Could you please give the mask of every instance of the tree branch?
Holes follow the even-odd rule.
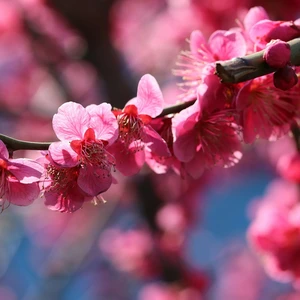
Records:
[[[33,142],[15,139],[11,137],[1,134],[0,133],[0,138],[7,147],[10,153],[11,152],[18,150],[48,150],[49,146],[50,146],[51,142]],[[194,104],[196,100],[191,101],[177,104],[177,105],[166,107],[162,112],[157,118],[159,118],[170,114],[174,114],[179,112],[184,109]]]
[[[217,62],[216,65],[216,75],[220,78],[222,83],[232,83],[232,84],[241,82],[256,78],[276,71],[276,69],[272,68],[263,60],[263,56],[264,50],[242,57],[238,57],[227,61]],[[300,66],[300,38],[297,38],[288,42],[291,48],[291,57],[290,61],[293,66]]]

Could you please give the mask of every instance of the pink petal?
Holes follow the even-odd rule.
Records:
[[[217,56],[217,60],[228,60],[235,57],[243,56],[246,54],[247,46],[246,42],[243,36],[240,32],[234,31],[228,31],[218,30],[213,33],[210,37],[208,43],[213,53]]]
[[[118,128],[119,128],[116,117],[112,112],[112,108],[110,104],[106,103],[103,103],[99,105],[90,105],[86,107],[89,114],[91,116],[90,127],[95,130],[96,138],[101,140],[108,141],[110,145],[117,139],[118,135]]]
[[[258,6],[250,8],[247,14],[244,19],[244,26],[246,31],[249,31],[253,25],[262,20],[269,19],[269,17],[267,13],[264,8],[260,6]]]
[[[138,114],[145,114],[150,116],[154,118],[162,112],[164,103],[163,96],[159,86],[155,78],[149,74],[145,74],[140,80],[138,85],[136,105],[138,109]]]
[[[41,165],[37,162],[32,160],[27,159],[23,159],[19,158],[21,159],[11,159],[8,165],[8,171],[10,171],[18,180],[18,181],[22,183],[27,184],[39,181],[44,170],[43,166]]]
[[[267,40],[267,37],[270,32],[276,27],[278,26],[276,22],[269,20],[261,20],[253,26],[251,28],[249,32],[249,37],[250,35],[251,40],[259,46],[263,48],[269,40]]]
[[[244,142],[247,143],[251,143],[255,140],[257,135],[258,135],[256,122],[259,121],[257,117],[257,114],[250,108],[246,108],[248,109],[245,109],[243,117],[244,124],[243,125],[243,134]]]
[[[253,80],[249,81],[239,90],[236,100],[236,109],[240,111],[241,110],[245,109],[248,105],[251,105],[251,97],[250,93],[251,93],[250,89],[252,81]]]
[[[133,143],[129,149],[125,147],[125,146],[122,142],[118,141],[117,140],[108,150],[114,155],[116,162],[116,166],[117,170],[121,172],[123,175],[127,176],[131,176],[138,173],[143,165],[145,161],[145,155],[144,151],[142,151],[136,148]]]
[[[3,142],[4,141],[0,140],[0,156],[5,159],[8,159],[9,158],[9,154],[6,146]]]
[[[174,138],[173,150],[176,157],[181,161],[186,162],[192,159],[195,154],[197,145],[196,134],[194,128],[196,124],[199,114],[199,101],[195,101],[197,102],[188,108],[183,110],[172,118],[172,130]]]
[[[202,49],[203,45],[206,45],[206,41],[201,31],[199,30],[195,30],[191,33],[190,38],[190,49],[193,55],[199,55],[199,49]]]
[[[31,204],[34,200],[38,198],[40,191],[39,187],[37,183],[25,184],[23,184],[19,182],[9,182],[9,190],[6,196],[8,201],[13,204],[21,206],[26,206]]]
[[[166,142],[165,141],[152,127],[148,125],[149,126],[144,126],[143,131],[144,132],[143,141],[146,145],[154,154],[158,156],[167,157],[171,156],[171,155]]]
[[[205,158],[203,154],[203,151],[198,151],[200,152],[197,152],[193,159],[183,165],[187,173],[195,179],[199,178],[203,173],[205,169]]]
[[[53,161],[61,166],[69,167],[73,167],[77,165],[78,163],[78,155],[71,147],[70,143],[65,141],[61,142],[56,142],[51,144],[49,148],[49,153]]]
[[[71,213],[81,208],[85,199],[85,197],[82,193],[82,192],[78,187],[74,187],[73,189],[69,191],[67,197],[63,196],[62,194],[58,194],[52,191],[45,192],[44,196],[45,200],[45,204],[49,209],[62,212],[67,212]]]
[[[88,165],[86,165],[80,170],[77,183],[78,183],[79,187],[87,194],[91,196],[96,196],[101,193],[105,192],[111,186],[112,182],[112,177],[110,171],[101,168]]]
[[[73,102],[67,102],[60,106],[58,110],[58,113],[53,116],[53,120],[52,122],[54,130],[57,136],[61,140],[65,140],[69,141],[74,140],[83,139],[85,131],[89,128],[90,116],[86,110],[83,106],[77,103]]]

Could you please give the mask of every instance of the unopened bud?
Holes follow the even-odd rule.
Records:
[[[294,70],[291,66],[286,66],[283,68],[279,69],[274,73],[273,80],[274,86],[279,89],[283,90],[287,90],[291,88],[298,83],[298,78]]]
[[[290,60],[290,56],[291,52],[289,44],[280,40],[274,40],[268,44],[264,52],[263,57],[263,58],[267,63],[270,67],[277,68],[282,68],[287,65],[287,64]]]

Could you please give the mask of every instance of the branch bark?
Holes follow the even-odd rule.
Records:
[[[216,75],[220,78],[222,83],[231,83],[233,84],[246,81],[258,77],[274,72],[277,69],[272,68],[263,60],[263,56],[264,50],[242,57],[237,57],[227,61],[217,62],[216,65]],[[288,42],[291,48],[291,56],[290,61],[293,66],[300,66],[300,38],[296,38]]]

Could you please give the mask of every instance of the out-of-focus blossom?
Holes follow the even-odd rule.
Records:
[[[293,282],[296,287],[299,287],[300,273],[300,261],[299,257],[300,249],[300,216],[299,191],[297,186],[287,182],[281,181],[277,181],[270,186],[265,196],[256,207],[256,214],[252,223],[248,231],[248,237],[251,244],[255,250],[261,257],[265,268],[268,274],[276,280],[284,282]]]
[[[131,229],[133,230],[124,231],[116,229],[107,229],[101,236],[99,243],[101,251],[109,258],[116,268],[122,271],[127,272],[144,277],[146,277],[157,272],[156,267],[156,263],[153,257],[154,244],[149,232],[145,230]]]

